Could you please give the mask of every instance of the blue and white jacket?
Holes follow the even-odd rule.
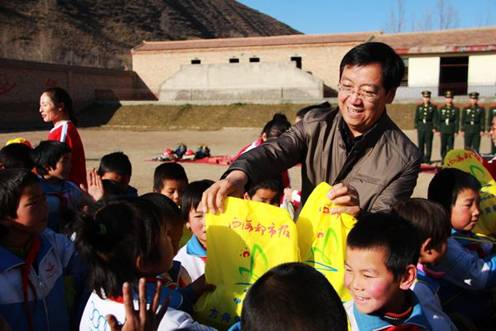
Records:
[[[485,258],[480,258],[477,252],[466,248],[460,241],[452,237],[447,240],[448,244],[446,253],[437,264],[429,266],[432,271],[444,273],[443,279],[457,286],[468,289],[475,290],[490,288],[496,285],[496,255],[490,255]]]
[[[379,315],[361,313],[355,306],[354,301],[350,300],[344,304],[348,319],[351,327],[350,330],[355,331],[367,330],[368,331],[383,330],[393,326],[388,320]],[[413,309],[409,317],[404,320],[401,325],[405,325],[407,324],[416,326],[421,330],[432,330],[430,325],[416,296],[412,292]]]
[[[184,268],[187,272],[193,282],[200,277],[205,273],[205,263],[207,255],[207,252],[202,246],[194,234],[184,247],[182,247],[174,258],[175,261],[179,261]]]
[[[28,303],[24,302],[21,268],[26,262],[1,245],[0,246],[0,313],[12,329],[17,331],[28,330],[28,310],[32,317],[33,329],[37,331],[54,330],[71,330],[71,316],[75,317],[76,312],[70,312],[66,302],[64,282],[66,276],[73,276],[74,284],[76,289],[82,289],[83,269],[73,243],[65,236],[46,229],[40,234],[40,248],[28,275],[29,282]],[[80,309],[79,297],[76,295],[75,310]]]

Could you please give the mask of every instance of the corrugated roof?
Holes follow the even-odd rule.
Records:
[[[382,33],[380,32],[366,32],[362,33],[337,34],[327,35],[291,35],[260,37],[232,38],[206,39],[201,39],[178,41],[145,41],[140,45],[134,48],[131,52],[143,52],[149,51],[172,50],[200,49],[209,48],[236,47],[270,46],[291,45],[317,44],[328,43],[358,43],[367,41],[375,35]]]
[[[485,28],[463,29],[455,29],[435,31],[376,35],[372,40],[379,41],[386,43],[392,47],[400,54],[414,54],[464,52],[496,51],[496,27],[487,27]]]

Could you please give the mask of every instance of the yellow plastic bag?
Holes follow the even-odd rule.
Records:
[[[332,187],[326,183],[321,183],[313,191],[306,202],[301,212],[297,221],[297,226],[300,252],[302,261],[318,270],[327,278],[343,301],[351,300],[351,296],[344,285],[344,268],[346,248],[346,239],[348,234],[355,224],[357,219],[347,214],[331,215],[329,212],[332,205],[331,201],[326,197]]]
[[[226,198],[224,213],[220,214],[206,214],[208,259],[205,273],[207,282],[216,285],[216,291],[202,296],[195,306],[196,318],[203,323],[214,326],[220,329],[225,329],[238,320],[241,313],[242,303],[247,290],[260,276],[273,267],[283,263],[299,261],[299,256],[296,227],[286,210],[262,203],[234,198]]]
[[[496,234],[496,182],[492,177],[488,170],[484,166],[475,152],[467,150],[457,149],[449,151],[447,154],[444,161],[444,166],[447,167],[456,168],[471,174],[481,183],[482,187],[480,193],[480,206],[481,214],[478,222],[472,231],[477,234],[487,236]]]

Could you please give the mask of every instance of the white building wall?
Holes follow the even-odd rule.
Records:
[[[440,62],[440,57],[409,57],[408,87],[418,87],[433,88],[437,88],[439,84]]]
[[[496,84],[496,54],[491,54],[487,55],[472,55],[469,57],[468,76],[468,82],[469,86],[476,85],[492,85]]]

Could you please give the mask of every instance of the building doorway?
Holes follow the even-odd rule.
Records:
[[[446,90],[450,90],[456,95],[467,95],[468,67],[468,57],[466,56],[464,57],[440,57],[440,67],[439,88],[438,92],[440,96],[444,95]]]

